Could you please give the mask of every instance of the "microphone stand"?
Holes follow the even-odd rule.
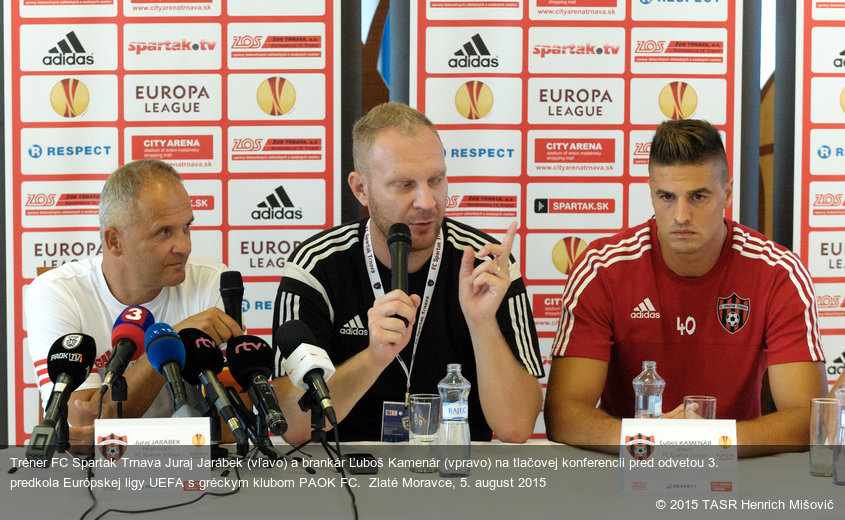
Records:
[[[67,402],[60,407],[61,412],[56,425],[57,441],[57,451],[60,453],[64,453],[68,451],[70,447],[69,430],[69,425],[67,419],[68,408],[67,407]]]
[[[254,447],[245,457],[250,460],[257,458],[259,452],[264,455],[269,459],[274,461],[282,457],[274,448],[269,436],[269,430],[265,419],[262,414],[252,414],[246,407],[238,392],[232,386],[227,386],[225,389],[233,406],[236,415],[243,425],[246,432]]]
[[[117,418],[120,419],[123,417],[123,404],[128,398],[128,387],[127,382],[124,376],[122,375],[116,377],[112,383],[111,390],[111,398],[113,402],[117,403]]]
[[[340,455],[335,448],[326,441],[325,418],[323,411],[311,388],[298,401],[299,406],[302,411],[308,411],[310,408],[311,416],[311,424],[312,430],[310,439],[294,447],[284,455],[287,456],[312,442],[321,444],[329,457],[333,463],[340,460]]]
[[[216,408],[212,402],[205,396],[204,403],[205,409],[203,415],[210,418],[211,447],[210,452],[211,460],[227,459],[229,455],[228,449],[220,445],[222,437],[220,422],[220,418]],[[246,450],[239,443],[237,449],[239,454],[243,454]]]
[[[69,435],[69,429],[67,421],[67,404],[65,403],[59,406],[59,412],[57,420],[54,425],[50,423],[53,421],[48,421],[43,424],[35,426],[32,431],[31,438],[26,450],[26,456],[28,460],[46,460],[46,467],[50,467],[53,456],[57,449],[61,453],[65,452],[70,448]]]

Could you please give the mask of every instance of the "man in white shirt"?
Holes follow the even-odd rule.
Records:
[[[202,258],[189,258],[191,250],[190,228],[194,219],[190,200],[179,175],[170,165],[158,160],[138,160],[120,167],[107,178],[101,195],[99,212],[102,254],[79,262],[70,262],[36,278],[28,289],[25,301],[28,346],[45,406],[53,387],[47,373],[47,355],[53,342],[67,333],[85,333],[95,338],[97,349],[95,365],[90,375],[71,396],[67,407],[72,439],[90,440],[93,421],[97,413],[102,371],[111,353],[111,331],[117,317],[127,306],[140,305],[150,310],[156,322],[170,323],[176,331],[191,327],[203,330],[219,344],[243,332],[236,322],[223,312],[219,291],[220,274],[227,269],[222,263]],[[162,389],[165,379],[150,364],[144,354],[125,371],[129,397],[123,405],[123,417],[170,416],[170,400]],[[102,417],[114,417],[117,409],[108,392],[105,397]]]

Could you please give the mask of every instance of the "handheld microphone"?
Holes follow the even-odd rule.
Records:
[[[312,332],[306,324],[299,320],[291,320],[284,323],[279,327],[274,335],[274,341],[283,359],[283,367],[293,385],[297,387],[311,391],[322,409],[326,418],[333,425],[337,425],[337,419],[325,381],[329,379],[336,369],[324,350],[314,345],[316,341]]]
[[[187,394],[181,374],[182,368],[185,364],[185,348],[182,342],[170,326],[164,323],[157,323],[152,325],[147,329],[145,337],[147,358],[151,365],[160,373],[166,377],[168,390],[173,403],[174,417],[194,417],[198,415],[188,404]]]
[[[106,372],[101,387],[102,393],[112,384],[114,379],[118,378],[124,373],[130,362],[137,360],[144,353],[145,337],[145,331],[155,322],[152,313],[142,306],[129,306],[119,315],[114,324],[112,332],[112,352],[106,366]]]
[[[237,271],[228,271],[221,273],[220,284],[220,292],[224,307],[225,313],[231,317],[237,322],[238,326],[242,328],[242,303],[244,291],[243,283],[241,273]]]
[[[274,364],[274,351],[264,340],[258,337],[249,335],[243,335],[228,341],[227,348],[227,359],[231,375],[242,388],[247,388],[249,397],[265,418],[270,432],[276,435],[282,435],[287,429],[287,424],[279,406],[275,393],[268,380],[271,375]]]
[[[74,333],[62,336],[55,341],[48,352],[47,363],[49,378],[54,384],[45,412],[43,423],[34,428],[26,453],[28,460],[51,460],[56,448],[57,441],[56,427],[60,420],[65,419],[67,403],[71,395],[85,380],[91,372],[96,354],[95,340],[89,335]]]
[[[202,384],[207,397],[214,405],[223,419],[229,426],[239,445],[248,444],[248,440],[240,420],[238,418],[225,390],[216,375],[222,371],[224,363],[223,354],[213,339],[199,329],[189,328],[180,331],[180,336],[185,345],[186,357],[187,361],[182,373],[183,378],[190,384],[197,385]]]
[[[399,289],[407,294],[409,290],[408,283],[408,257],[412,241],[411,233],[409,228],[405,223],[394,223],[389,229],[387,239],[387,245],[389,249],[391,258],[391,290]]]

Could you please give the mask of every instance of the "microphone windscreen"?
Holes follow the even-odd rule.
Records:
[[[131,360],[136,360],[144,353],[145,339],[145,332],[154,322],[154,318],[151,312],[147,309],[141,306],[131,306],[124,309],[115,321],[113,328],[111,341],[113,347],[121,339],[127,339],[133,342],[136,346],[136,352]]]
[[[78,333],[71,333],[58,338],[52,345],[49,351],[47,359],[48,374],[51,381],[55,383],[59,375],[63,373],[67,374],[71,379],[69,386],[71,392],[78,388],[88,376],[93,366],[96,354],[96,344],[94,339],[89,335]]]
[[[300,344],[304,343],[316,345],[316,340],[310,328],[302,320],[290,320],[280,325],[274,334],[274,343],[283,358],[287,358]]]
[[[176,361],[180,368],[184,366],[186,357],[185,348],[182,342],[170,326],[164,323],[155,323],[146,330],[145,345],[148,360],[153,367],[160,373],[164,364],[170,361]]]
[[[240,291],[242,294],[243,288],[243,282],[241,273],[238,271],[228,271],[221,273],[220,284],[221,291]]]
[[[406,244],[406,245],[410,246],[412,242],[411,232],[407,224],[399,222],[400,223],[394,223],[389,229],[387,239],[387,243],[388,247],[397,242]]]
[[[223,354],[219,347],[210,336],[201,330],[193,328],[188,328],[180,331],[179,335],[184,343],[186,354],[186,362],[183,371],[183,378],[190,384],[198,386],[201,382],[199,376],[201,372],[208,370],[216,374],[222,371],[224,364]]]
[[[256,336],[248,335],[243,335],[228,341],[226,355],[230,373],[241,387],[248,388],[253,374],[258,373],[268,378],[271,376],[274,363],[274,351],[264,340]]]

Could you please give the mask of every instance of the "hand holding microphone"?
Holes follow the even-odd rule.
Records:
[[[409,295],[408,268],[408,259],[410,248],[412,243],[412,239],[409,227],[403,223],[399,222],[393,224],[389,229],[386,241],[390,252],[391,262],[391,290],[398,289]],[[407,328],[410,322],[404,317],[400,315],[393,316],[403,321]]]

